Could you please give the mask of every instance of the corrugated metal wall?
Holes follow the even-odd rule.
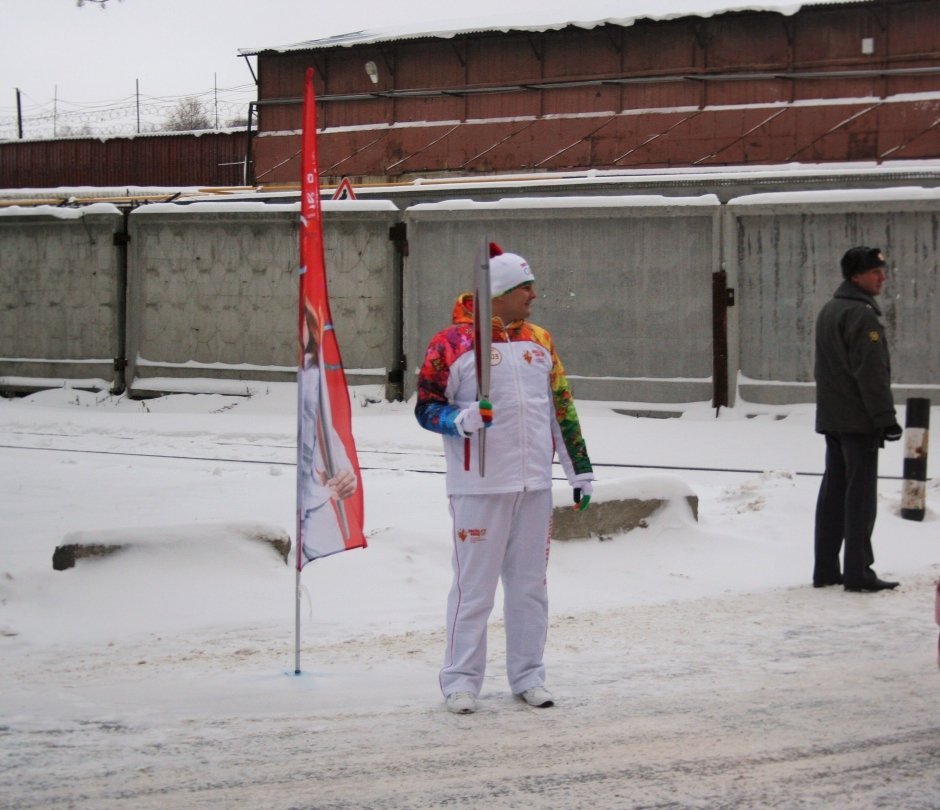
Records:
[[[377,45],[284,53],[264,52],[258,56],[260,133],[253,141],[247,179],[244,163],[249,147],[245,133],[215,133],[0,143],[0,188],[135,185],[174,186],[296,183],[299,173],[300,100],[305,67],[315,67],[319,101],[321,175],[326,183],[349,177],[360,183],[434,175],[757,164],[940,159],[940,2],[936,0],[878,0],[874,2],[805,7],[793,16],[753,11],[600,28],[524,33],[485,33],[442,39],[398,40]],[[372,84],[363,66],[372,60],[378,68],[378,84]]]
[[[244,133],[206,132],[202,134],[150,135],[126,138],[76,138],[42,141],[12,141],[0,143],[0,188],[53,188],[61,186],[234,186],[243,184],[247,139]]]
[[[260,131],[254,150],[257,178],[261,183],[294,182],[299,171],[289,158],[298,150],[299,108],[304,68],[313,65],[317,74],[322,173],[328,181],[344,176],[365,180],[427,174],[832,161],[875,161],[940,157],[940,4],[934,0],[884,0],[868,3],[806,7],[791,17],[772,12],[745,12],[591,29],[572,28],[541,33],[483,33],[450,39],[398,40],[375,45],[259,55]],[[379,82],[373,85],[363,68],[369,60],[378,66]]]

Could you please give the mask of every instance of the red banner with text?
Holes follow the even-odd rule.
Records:
[[[316,128],[316,105],[313,82],[313,69],[306,69],[302,127],[299,307],[297,522],[297,570],[312,560],[349,549],[365,547],[364,524],[364,502],[361,475],[352,431],[349,393],[330,311],[324,252]]]

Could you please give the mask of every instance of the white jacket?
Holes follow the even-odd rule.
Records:
[[[476,380],[472,332],[472,295],[460,296],[454,311],[455,324],[432,338],[419,377],[416,415],[422,426],[443,434],[447,469],[447,494],[486,494],[551,489],[551,466],[555,452],[570,483],[574,484],[574,476],[592,471],[565,372],[547,331],[524,320],[503,327],[495,318],[492,342],[490,400],[493,406],[493,423],[485,432],[485,476],[481,477],[478,470],[479,432],[465,439],[455,421],[461,410],[477,404]]]

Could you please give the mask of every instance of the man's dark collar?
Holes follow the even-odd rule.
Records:
[[[867,304],[873,308],[878,315],[882,314],[880,309],[873,296],[867,292],[850,279],[845,279],[836,291],[834,297],[838,298],[859,300]]]

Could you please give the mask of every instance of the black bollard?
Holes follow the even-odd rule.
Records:
[[[922,521],[925,514],[929,423],[931,400],[927,398],[908,398],[906,406],[901,514],[903,519]]]

